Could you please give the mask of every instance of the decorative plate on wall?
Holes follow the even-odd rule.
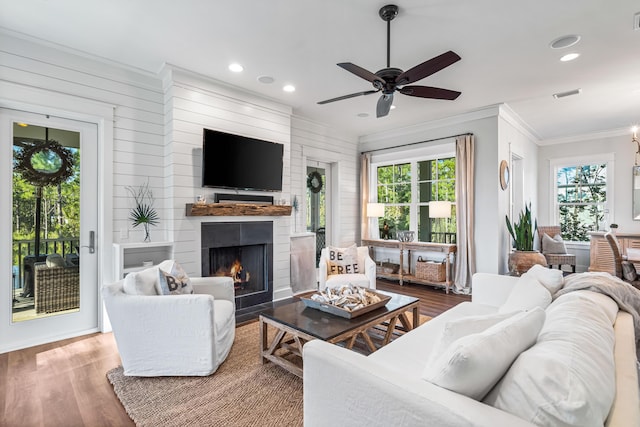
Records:
[[[500,164],[499,177],[500,175],[500,185],[502,189],[502,190],[506,190],[509,184],[509,178],[510,180],[509,172],[509,168],[508,164],[506,160],[502,160]]]

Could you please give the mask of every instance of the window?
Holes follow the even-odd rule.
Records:
[[[555,197],[554,214],[556,221],[561,227],[563,239],[571,241],[589,241],[588,232],[601,229],[600,224],[608,221],[610,212],[607,207],[613,205],[608,188],[612,188],[613,162],[608,157],[601,158],[574,159],[569,163],[556,160],[554,171],[554,193]]]
[[[385,232],[385,223],[389,228],[389,238],[395,238],[396,232],[402,230],[417,230],[417,240],[422,241],[449,243],[456,243],[456,220],[455,205],[452,206],[450,218],[430,218],[429,213],[429,201],[446,201],[455,202],[455,157],[444,157],[438,158],[428,158],[385,164],[372,164],[372,168],[375,172],[377,183],[377,202],[385,204],[385,217],[379,221],[381,237]]]

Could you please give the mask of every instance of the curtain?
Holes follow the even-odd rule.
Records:
[[[456,189],[455,193],[457,220],[457,254],[455,266],[455,289],[456,293],[470,294],[471,290],[471,279],[475,269],[474,221],[474,135],[464,135],[456,138]]]
[[[370,239],[370,234],[369,219],[367,216],[367,204],[369,201],[369,181],[370,171],[371,153],[362,153],[360,161],[361,165],[360,170],[361,208],[361,239]]]

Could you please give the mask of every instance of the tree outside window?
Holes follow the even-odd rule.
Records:
[[[573,241],[589,241],[588,231],[598,231],[600,223],[605,219],[607,196],[607,163],[594,163],[581,165],[557,167],[556,172],[556,184],[557,210],[556,215],[559,220],[563,239]]]
[[[428,203],[435,200],[455,202],[455,156],[440,159],[416,160],[417,161],[381,165],[377,166],[377,201],[385,205],[385,216],[380,222],[381,231],[385,221],[390,229],[390,238],[395,238],[397,231],[406,230],[418,230],[417,240],[421,241],[455,243],[456,229],[455,205],[452,206],[452,218],[429,218],[429,208]]]

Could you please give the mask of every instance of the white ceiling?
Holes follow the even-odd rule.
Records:
[[[373,72],[386,66],[386,23],[377,16],[380,7],[392,1],[352,0],[184,0],[180,1],[162,0],[0,0],[0,27],[13,34],[20,33],[156,74],[166,62],[281,101],[293,107],[296,114],[361,136],[466,112],[505,102],[529,125],[533,134],[543,140],[597,132],[620,131],[640,121],[640,31],[634,31],[634,14],[640,12],[638,0],[543,0],[531,1],[495,0],[395,0],[401,11],[391,25],[391,66],[406,69],[451,49],[460,55],[463,60],[415,84],[443,87],[463,92],[456,101],[420,99],[396,94],[394,104],[398,107],[386,118],[375,119],[376,94],[318,106],[317,101],[371,89],[371,84],[334,65],[339,62],[352,62]],[[553,39],[567,34],[580,34],[582,41],[570,48],[555,51],[548,46]],[[551,94],[581,88],[581,95],[557,100]],[[246,70],[239,75],[226,69],[230,62],[240,62]],[[560,63],[559,57],[571,51],[582,55],[572,62]],[[269,85],[257,82],[258,75],[271,75],[276,81]],[[285,82],[297,86],[294,94],[281,91]],[[367,118],[358,117],[358,113],[369,113]]]

